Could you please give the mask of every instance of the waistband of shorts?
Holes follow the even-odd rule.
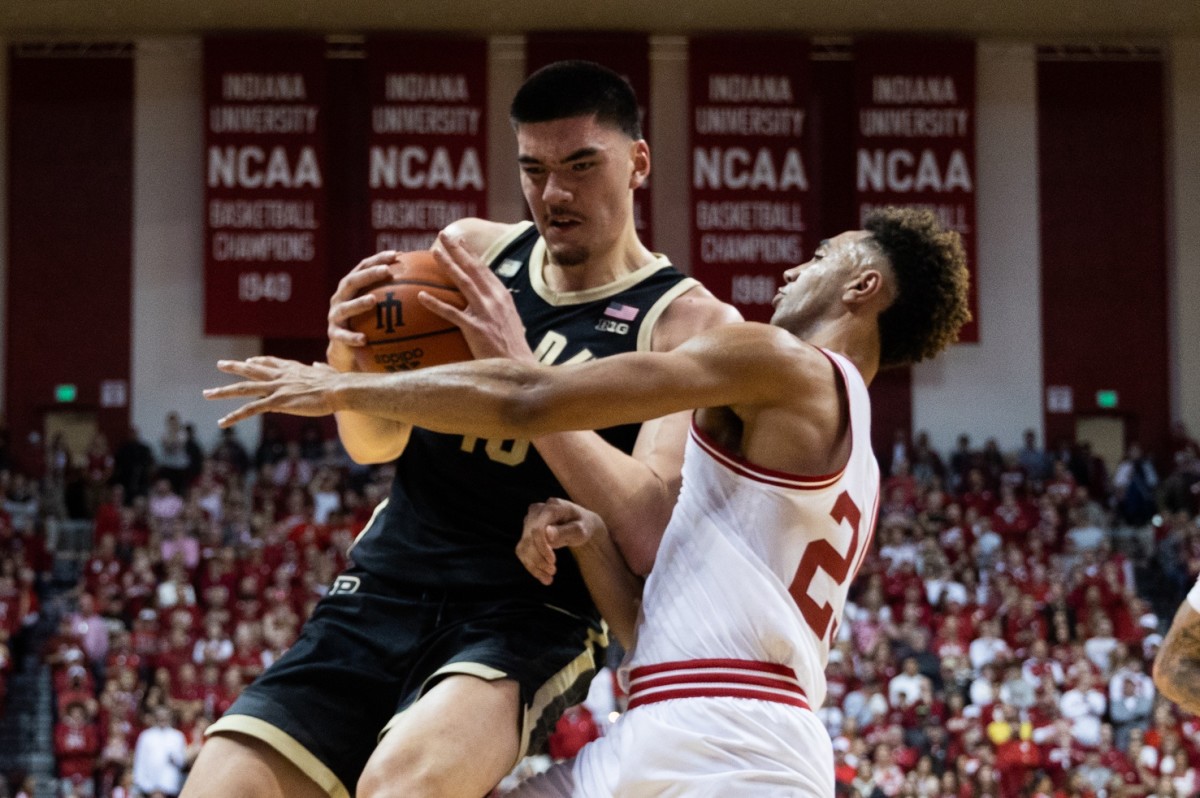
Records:
[[[810,709],[805,692],[791,667],[780,664],[738,659],[697,659],[635,667],[629,673],[629,709],[678,698],[716,697],[748,698],[780,703],[804,709]]]

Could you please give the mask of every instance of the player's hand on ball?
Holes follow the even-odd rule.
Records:
[[[338,377],[338,372],[329,365],[317,363],[309,365],[273,357],[251,357],[245,361],[227,360],[218,361],[218,370],[240,377],[245,381],[221,387],[207,389],[202,393],[206,399],[251,399],[247,403],[220,419],[219,426],[224,428],[251,417],[267,412],[279,412],[302,416],[321,416],[333,413],[331,385],[333,379]]]
[[[530,506],[525,519],[522,537],[516,548],[517,556],[529,572],[543,584],[548,585],[552,583],[556,570],[556,549],[586,545],[604,524],[597,514],[569,501],[557,498],[550,498],[544,503],[536,503]]]
[[[349,329],[347,320],[373,309],[375,301],[369,293],[364,293],[369,287],[392,278],[389,264],[396,260],[396,251],[387,250],[376,254],[362,261],[341,279],[335,293],[331,296],[328,317],[327,335],[329,342],[327,348],[327,360],[332,367],[342,372],[355,370],[354,349],[366,345],[364,334]]]
[[[508,290],[487,265],[466,250],[460,239],[442,232],[431,250],[468,302],[461,310],[428,294],[419,295],[419,300],[425,307],[459,327],[476,359],[499,357],[536,362],[525,338],[525,329]]]

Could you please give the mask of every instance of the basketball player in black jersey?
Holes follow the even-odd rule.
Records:
[[[553,584],[545,587],[524,570],[514,552],[529,504],[565,495],[600,512],[633,569],[648,572],[679,480],[688,413],[602,431],[559,433],[524,442],[441,434],[361,413],[337,413],[338,432],[351,457],[362,463],[397,461],[394,488],[351,552],[355,567],[339,577],[292,647],[214,726],[182,796],[459,796],[477,798],[490,790],[524,754],[536,749],[562,709],[583,699],[605,636],[579,573],[564,562]],[[532,75],[511,105],[523,188],[534,222],[508,225],[467,218],[448,227],[435,247],[469,301],[463,312],[426,297],[422,300],[460,326],[477,358],[498,357],[549,364],[575,363],[624,351],[668,351],[706,329],[739,319],[733,310],[643,246],[634,228],[632,193],[650,174],[650,151],[641,136],[634,93],[618,75],[594,64],[562,61]],[[343,279],[331,301],[328,364],[333,371],[353,371],[353,349],[365,342],[344,324],[372,304],[360,291],[388,277],[389,252],[365,260]]]

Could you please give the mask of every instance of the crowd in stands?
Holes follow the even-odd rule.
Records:
[[[898,437],[880,457],[885,476],[874,543],[854,586],[828,667],[829,696],[818,712],[833,739],[839,793],[846,796],[1102,798],[1200,795],[1200,722],[1155,694],[1149,668],[1165,627],[1200,569],[1200,449],[1182,432],[1159,468],[1134,445],[1111,473],[1085,444],[1042,449],[1030,432],[1021,446],[1005,452],[994,440],[977,449],[966,434],[945,457],[921,437]],[[43,533],[47,516],[87,519],[94,524],[94,544],[63,618],[41,653],[52,669],[56,710],[55,745],[61,796],[174,795],[201,743],[203,730],[229,706],[243,687],[287,649],[307,614],[346,563],[349,546],[389,487],[391,468],[356,466],[315,421],[289,440],[269,418],[258,446],[249,451],[229,429],[208,452],[174,413],[153,442],[134,433],[112,450],[100,436],[78,457],[52,442],[37,475],[0,468],[0,691],[39,614],[38,586],[52,564]],[[579,706],[560,725],[552,753],[563,758],[603,731],[609,713]]]

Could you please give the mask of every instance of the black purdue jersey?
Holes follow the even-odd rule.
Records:
[[[416,427],[398,461],[389,500],[361,536],[350,554],[357,565],[374,574],[415,588],[495,592],[510,596],[527,596],[574,611],[595,613],[572,557],[560,555],[554,584],[545,588],[526,572],[514,553],[529,504],[567,494],[528,440],[482,440],[471,436],[439,434]],[[555,293],[541,280],[546,248],[533,225],[527,222],[490,250],[486,260],[511,293],[533,351],[543,364],[575,363],[628,351],[649,351],[654,323],[672,300],[697,284],[661,258],[607,286],[567,293]],[[633,424],[598,431],[609,442],[629,454],[641,425]]]

